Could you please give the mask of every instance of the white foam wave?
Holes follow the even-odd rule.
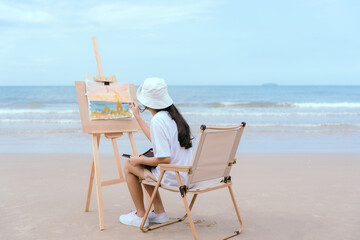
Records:
[[[360,127],[360,124],[354,123],[325,123],[307,124],[302,123],[296,124],[286,124],[260,123],[258,124],[249,124],[246,126],[257,127],[281,127],[300,128],[312,128],[331,127],[340,127],[338,128],[345,127],[349,128],[354,127]]]
[[[79,111],[77,110],[59,110],[33,109],[0,109],[0,114],[39,114],[79,114]]]
[[[309,102],[307,103],[294,103],[292,104],[296,107],[303,108],[360,108],[360,102],[341,102],[327,103],[329,102],[317,103]]]
[[[244,109],[249,108],[286,108],[284,109],[291,108],[360,108],[360,102],[282,102],[260,101],[258,102],[256,101],[248,102],[222,102],[200,103],[178,103],[177,105],[181,107],[188,107],[195,108],[199,107],[216,108],[240,108]]]
[[[316,112],[255,112],[251,113],[247,112],[243,113],[225,112],[183,112],[182,114],[185,116],[213,116],[222,117],[220,116],[229,117],[274,117],[285,116],[283,117],[290,116],[288,117],[295,116],[317,116],[322,117],[329,116],[327,117],[336,116],[360,116],[360,112],[326,112],[322,113]]]
[[[42,124],[79,124],[80,122],[80,120],[68,119],[0,119],[0,123],[23,123]]]
[[[258,127],[260,128],[264,127],[269,128],[273,127],[274,128],[330,128],[328,127],[347,128],[349,129],[354,128],[360,128],[360,123],[320,123],[316,124],[294,123],[295,124],[289,123],[280,124],[276,123],[257,123],[251,124],[253,123],[247,123],[246,127],[254,128]],[[236,125],[237,124],[221,123],[207,123],[208,126],[216,126],[227,127]],[[193,122],[188,124],[195,128],[199,126],[203,124],[204,123],[197,123]]]
[[[78,133],[82,133],[82,131],[79,127],[79,129],[61,129],[43,130],[38,129],[28,130],[30,129],[24,130],[10,130],[0,131],[0,135],[20,134],[22,135],[25,134],[62,134],[71,133],[69,134]]]
[[[228,113],[212,112],[183,112],[182,115],[187,116],[243,116],[243,114],[241,113]]]

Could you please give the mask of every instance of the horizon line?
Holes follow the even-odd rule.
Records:
[[[199,84],[193,85],[188,85],[170,84],[167,86],[182,87],[204,87],[202,86],[211,87],[225,87],[240,86],[247,87],[245,86],[258,87],[299,87],[304,86],[311,87],[309,86],[318,87],[325,86],[327,87],[332,86],[337,87],[341,86],[342,87],[353,86],[357,87],[360,86],[360,84],[356,85],[350,84],[330,84],[324,85],[326,84],[310,85],[305,85],[307,84],[299,85],[296,84],[292,85],[288,85],[276,84],[272,85],[264,84],[251,85],[247,84],[224,84],[226,85],[211,84],[205,85],[207,84],[197,85]],[[71,87],[76,85],[71,85],[65,84],[67,85],[0,85],[0,87]],[[136,86],[140,86],[140,84],[133,84]]]

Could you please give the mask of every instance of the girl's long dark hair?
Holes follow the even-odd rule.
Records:
[[[192,140],[190,128],[188,124],[181,114],[175,106],[173,103],[172,105],[166,108],[157,110],[158,112],[161,111],[167,111],[171,117],[175,122],[177,126],[178,132],[178,140],[180,144],[180,146],[186,148],[184,149],[188,149],[192,147]]]

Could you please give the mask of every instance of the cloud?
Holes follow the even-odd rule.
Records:
[[[97,35],[101,32],[117,34],[121,30],[131,30],[137,29],[136,35],[146,39],[156,40],[162,38],[166,33],[159,31],[147,31],[160,26],[171,26],[176,23],[190,24],[196,20],[207,18],[213,13],[216,3],[210,0],[189,1],[165,1],[161,0],[143,1],[95,1],[91,0],[81,1],[72,1],[68,0],[60,1],[30,0],[23,1],[11,0],[0,0],[0,52],[2,56],[0,62],[10,66],[28,67],[26,71],[37,69],[45,70],[47,66],[51,65],[58,59],[50,57],[43,46],[49,48],[50,45],[59,46],[61,42],[72,41],[72,47],[76,46],[79,36]],[[55,49],[51,54],[60,54]]]
[[[22,69],[23,72],[34,73],[44,73],[48,72],[48,70],[44,68],[28,67],[26,67]]]
[[[145,2],[103,1],[98,2],[90,1],[63,1],[59,2],[35,1],[19,4],[10,1],[8,4],[0,3],[0,27],[5,25],[12,28],[16,27],[25,29],[30,27],[37,28],[39,24],[47,25],[49,29],[55,27],[62,31],[87,31],[95,28],[114,29],[139,29],[150,28],[155,26],[187,21],[200,18],[211,13],[211,9],[215,7],[215,3],[211,1],[153,1]]]
[[[56,21],[56,18],[50,13],[43,10],[39,10],[36,6],[32,6],[23,4],[17,4],[9,5],[0,2],[0,21],[11,25],[20,23],[24,24],[48,24]]]
[[[157,40],[162,38],[162,35],[153,33],[147,33],[140,36],[145,39]]]
[[[100,26],[104,27],[127,28],[149,28],[158,25],[163,25],[191,20],[195,19],[210,13],[210,9],[214,4],[210,2],[200,2],[192,1],[194,2],[180,3],[176,2],[172,4],[160,4],[156,5],[153,1],[149,4],[138,4],[110,3],[98,5],[85,10],[80,14],[80,18],[85,22],[91,22]]]
[[[56,57],[52,56],[40,55],[33,55],[31,56],[23,56],[23,58],[14,60],[9,60],[6,62],[10,65],[22,67],[41,68],[45,67],[55,62],[56,61]]]

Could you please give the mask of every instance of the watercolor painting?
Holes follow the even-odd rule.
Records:
[[[102,84],[104,83],[87,81],[86,84],[87,93],[86,93],[88,101],[89,109],[90,120],[107,119],[122,119],[129,120],[133,118],[133,115],[129,105],[131,101],[131,97],[128,83],[112,83],[109,85]]]

